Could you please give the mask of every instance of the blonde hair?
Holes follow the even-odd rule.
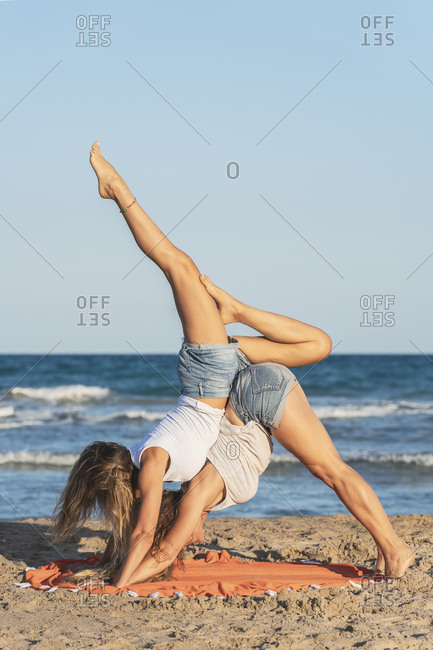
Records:
[[[80,579],[94,577],[98,579],[112,580],[120,568],[127,553],[129,541],[137,519],[141,497],[137,496],[139,471],[133,464],[129,450],[125,446],[112,442],[95,441],[85,448],[71,470],[67,483],[54,509],[52,530],[54,541],[69,539],[75,531],[81,527],[92,514],[104,519],[111,531],[108,557],[103,566],[95,566],[76,573],[68,580],[75,582]],[[155,555],[163,538],[174,523],[182,496],[182,491],[164,490],[158,523],[155,530],[153,543],[150,552]],[[151,580],[170,578],[173,565]],[[176,559],[182,564],[183,552]]]

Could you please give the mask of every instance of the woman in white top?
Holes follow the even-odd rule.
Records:
[[[228,339],[224,323],[216,304],[200,279],[200,273],[190,257],[174,246],[139,205],[122,178],[100,153],[99,144],[95,142],[90,153],[90,161],[98,179],[100,196],[116,201],[140,249],[162,269],[170,285],[183,329],[184,337],[177,369],[183,391],[178,404],[132,453],[138,472],[136,486],[141,498],[133,517],[126,503],[131,499],[131,475],[123,471],[126,461],[122,446],[107,448],[108,443],[95,443],[83,452],[74,467],[58,504],[54,532],[57,538],[64,537],[88,517],[94,506],[98,504],[106,517],[112,523],[114,555],[125,557],[114,586],[122,587],[134,581],[136,572],[153,543],[161,506],[164,480],[190,481],[205,464],[208,451],[217,440],[220,423],[234,377],[242,367],[244,357],[239,347],[252,363],[270,360],[292,367],[316,362],[330,354],[330,338],[321,330],[287,317],[254,310],[255,327],[264,337],[241,337],[237,340]],[[130,533],[125,546],[125,530]]]

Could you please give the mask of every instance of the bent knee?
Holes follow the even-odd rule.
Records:
[[[319,346],[319,352],[321,359],[322,360],[328,357],[332,350],[332,339],[325,333],[323,333],[323,335],[320,341]]]
[[[197,275],[198,271],[196,266],[192,259],[185,253],[179,249],[175,248],[170,255],[165,261],[165,271],[169,279],[182,277],[186,277],[193,274]]]

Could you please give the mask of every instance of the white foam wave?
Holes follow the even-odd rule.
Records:
[[[0,422],[0,430],[18,429],[19,428],[35,426],[42,425],[43,421],[41,420],[34,419],[30,420],[23,420],[16,422]]]
[[[25,397],[37,400],[47,401],[56,403],[69,402],[78,403],[101,400],[107,397],[110,393],[110,389],[97,386],[87,386],[78,384],[76,385],[65,385],[50,387],[30,388],[32,387],[19,387],[12,389],[11,394],[15,397]]]
[[[56,454],[49,452],[40,452],[25,450],[21,450],[16,452],[11,451],[0,454],[0,466],[9,464],[18,465],[43,466],[66,467],[72,466],[78,457],[76,454]]]
[[[130,420],[159,421],[167,414],[164,412],[157,412],[142,410],[129,410],[127,411],[122,411],[104,415],[86,415],[84,419],[94,422],[107,422],[113,420],[120,420],[125,419]]]
[[[166,412],[139,410],[128,410],[105,414],[97,414],[87,413],[81,410],[77,410],[78,407],[72,407],[73,410],[34,410],[28,409],[15,413],[13,408],[2,415],[19,415],[21,419],[17,418],[13,420],[0,420],[0,430],[5,430],[53,423],[64,426],[78,421],[93,424],[127,421],[128,422],[149,422],[160,421],[166,414]]]
[[[381,417],[386,417],[390,415],[400,415],[404,414],[415,415],[433,412],[433,403],[411,402],[404,401],[390,402],[384,401],[382,402],[375,402],[363,404],[349,404],[338,406],[331,406],[315,407],[314,411],[319,419],[345,419],[358,418]]]
[[[369,454],[366,452],[359,452],[350,451],[341,453],[342,458],[347,462],[353,462],[362,461],[371,463],[384,464],[388,463],[399,464],[411,464],[419,466],[428,467],[433,466],[433,453],[399,454]],[[300,462],[294,456],[287,454],[278,454],[276,453],[271,456],[271,464],[292,464]]]
[[[425,403],[405,401],[401,401],[397,403],[403,408],[410,410],[414,409],[418,411],[433,411],[433,404],[431,403]]]
[[[1,408],[0,409],[0,417],[9,417],[13,416],[15,412],[13,407],[3,407]]]
[[[287,454],[282,454],[272,453],[270,463],[273,464],[293,464],[301,462],[295,457],[291,455]]]
[[[384,454],[380,456],[370,458],[366,459],[370,462],[385,463],[396,463],[413,464],[421,466],[429,467],[433,466],[433,453],[419,453],[417,454]]]

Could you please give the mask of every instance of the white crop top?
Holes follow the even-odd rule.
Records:
[[[139,469],[141,456],[144,450],[153,447],[159,447],[167,451],[170,457],[170,465],[162,480],[167,481],[183,482],[191,480],[202,468],[206,461],[208,451],[217,440],[220,422],[225,409],[217,409],[188,396],[181,395],[175,408],[167,414],[153,430],[144,436],[142,440],[131,447],[130,451],[133,464]]]

